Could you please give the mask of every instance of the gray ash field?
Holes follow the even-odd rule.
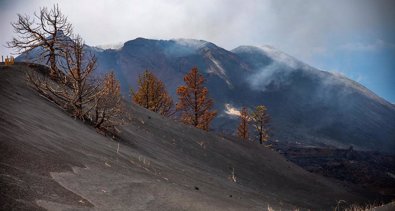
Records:
[[[237,140],[226,139],[173,121],[133,105],[130,108],[132,119],[131,123],[123,127],[118,140],[103,136],[90,126],[70,117],[70,115],[40,95],[29,87],[25,79],[25,71],[33,71],[25,65],[19,64],[11,66],[1,66],[0,73],[0,210],[204,210],[265,210],[269,206],[277,210],[309,209],[314,210],[332,210],[340,199],[350,203],[364,203],[375,199],[376,195],[371,195],[356,187],[325,178],[308,172],[288,161],[276,152],[255,143],[243,143]]]

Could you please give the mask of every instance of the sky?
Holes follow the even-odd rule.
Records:
[[[252,45],[257,46],[270,45],[310,65],[323,70],[342,74],[360,83],[388,101],[395,104],[395,1],[389,0],[198,0],[89,0],[0,0],[0,55],[6,55],[12,53],[12,49],[8,49],[4,46],[7,41],[11,40],[14,33],[10,23],[16,21],[18,13],[31,15],[41,7],[58,4],[62,11],[73,25],[74,31],[82,36],[87,44],[93,46],[100,45],[117,44],[140,37],[155,39],[189,38],[206,40],[214,43],[219,46],[229,50],[241,45]]]

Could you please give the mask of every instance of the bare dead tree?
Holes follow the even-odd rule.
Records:
[[[56,81],[50,80],[47,76],[32,72],[28,74],[28,79],[39,92],[53,99],[55,102],[71,112],[74,117],[81,119],[85,119],[89,116],[88,114],[94,106],[93,102],[100,91],[99,88],[101,83],[95,83],[93,77],[93,73],[96,67],[96,57],[84,51],[84,41],[78,36],[72,40],[74,41],[62,46],[64,50],[62,56],[64,58],[60,64],[60,67],[63,71],[59,73],[59,76]]]
[[[89,121],[96,128],[106,133],[116,135],[119,131],[118,126],[126,124],[130,121],[130,113],[126,110],[126,105],[121,95],[119,81],[115,78],[115,74],[111,72],[105,75],[104,79],[86,80],[84,83],[88,84],[89,97],[82,95],[82,101],[78,100],[80,95],[77,93],[86,93],[87,90],[83,88],[81,92],[79,92],[77,83],[70,74],[71,73],[63,75],[63,80],[59,81],[52,80],[48,75],[34,71],[30,71],[27,75],[28,80],[30,83],[40,94],[54,102],[66,110],[72,113],[73,116]],[[77,105],[83,105],[80,107]]]
[[[38,13],[35,12],[33,17],[26,15],[18,14],[18,20],[10,25],[12,25],[16,36],[9,42],[6,43],[9,48],[14,48],[19,53],[33,51],[31,50],[41,48],[42,52],[37,58],[45,61],[46,64],[50,64],[50,76],[53,78],[59,76],[59,72],[57,66],[57,60],[63,50],[62,43],[70,41],[68,37],[72,35],[72,25],[68,22],[67,17],[62,14],[57,4],[50,9],[46,7],[41,8]]]
[[[95,69],[96,59],[84,51],[82,39],[77,36],[73,45],[67,47],[67,52],[64,56],[66,62],[60,66],[65,70],[60,79],[56,80],[51,79],[48,75],[41,72],[33,71],[28,72],[27,77],[29,82],[37,91],[63,108],[71,113],[74,117],[91,122],[94,127],[106,133],[115,134],[119,132],[117,126],[123,125],[130,122],[130,116],[126,109],[126,105],[122,98],[120,90],[120,83],[116,78],[114,72],[107,73],[103,79],[97,78],[92,75]]]
[[[125,122],[124,111],[124,105],[121,99],[119,82],[115,81],[115,77],[113,73],[102,80],[98,79],[93,73],[96,68],[96,60],[95,56],[85,49],[84,41],[78,36],[72,37],[72,26],[61,12],[58,5],[54,5],[52,9],[41,8],[39,13],[34,13],[34,17],[32,18],[18,14],[18,21],[12,24],[17,35],[13,40],[7,43],[8,47],[14,48],[19,52],[29,52],[36,49],[43,53],[33,56],[38,56],[39,60],[46,59],[46,64],[50,64],[49,71],[41,69],[41,71],[28,71],[27,78],[31,85],[41,94],[54,102],[71,113],[75,117],[84,120],[92,121],[97,128],[107,130]],[[112,87],[108,84],[112,83]]]
[[[61,91],[59,97],[64,99],[71,106],[74,113],[73,115],[83,120],[94,106],[91,105],[95,98],[99,93],[100,83],[94,82],[97,80],[93,78],[93,73],[96,68],[96,57],[85,50],[84,46],[85,46],[84,42],[80,36],[76,36],[73,40],[73,42],[69,43],[62,48],[66,49],[63,53],[64,59],[60,66],[66,72],[64,84],[68,87],[72,86],[71,87],[71,93],[65,94],[65,90]]]

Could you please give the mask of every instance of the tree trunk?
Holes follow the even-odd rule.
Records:
[[[197,89],[195,88],[194,90],[194,104],[195,102],[194,109],[194,126],[197,127],[199,123],[198,120],[199,116],[198,118],[198,107],[197,96],[198,92],[197,94]],[[196,84],[196,78],[195,80],[195,87],[198,86]]]
[[[50,48],[49,56],[50,66],[51,67],[50,70],[50,76],[53,80],[54,79],[57,77],[57,72],[58,74],[56,65],[55,50],[52,48]]]

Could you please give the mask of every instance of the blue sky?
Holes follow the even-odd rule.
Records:
[[[89,45],[100,45],[124,42],[139,37],[158,39],[187,38],[203,39],[214,43],[229,50],[241,45],[270,45],[283,51],[313,66],[323,70],[340,73],[360,83],[388,101],[395,104],[395,1],[389,0],[201,0],[197,1],[173,0],[158,1],[154,0],[28,0],[0,0],[0,51],[2,55],[8,54],[12,51],[4,47],[5,42],[11,40],[13,33],[9,23],[17,19],[16,13],[31,14],[42,6],[50,6],[57,3],[73,24],[75,32],[80,34]]]
[[[381,43],[382,41],[371,42],[363,44],[359,43],[351,44],[344,46],[340,46],[339,49],[334,49],[325,53],[315,55],[313,59],[312,59],[316,65],[322,69],[340,73],[360,83],[388,101],[394,103],[395,103],[395,49],[393,44],[387,43]]]

